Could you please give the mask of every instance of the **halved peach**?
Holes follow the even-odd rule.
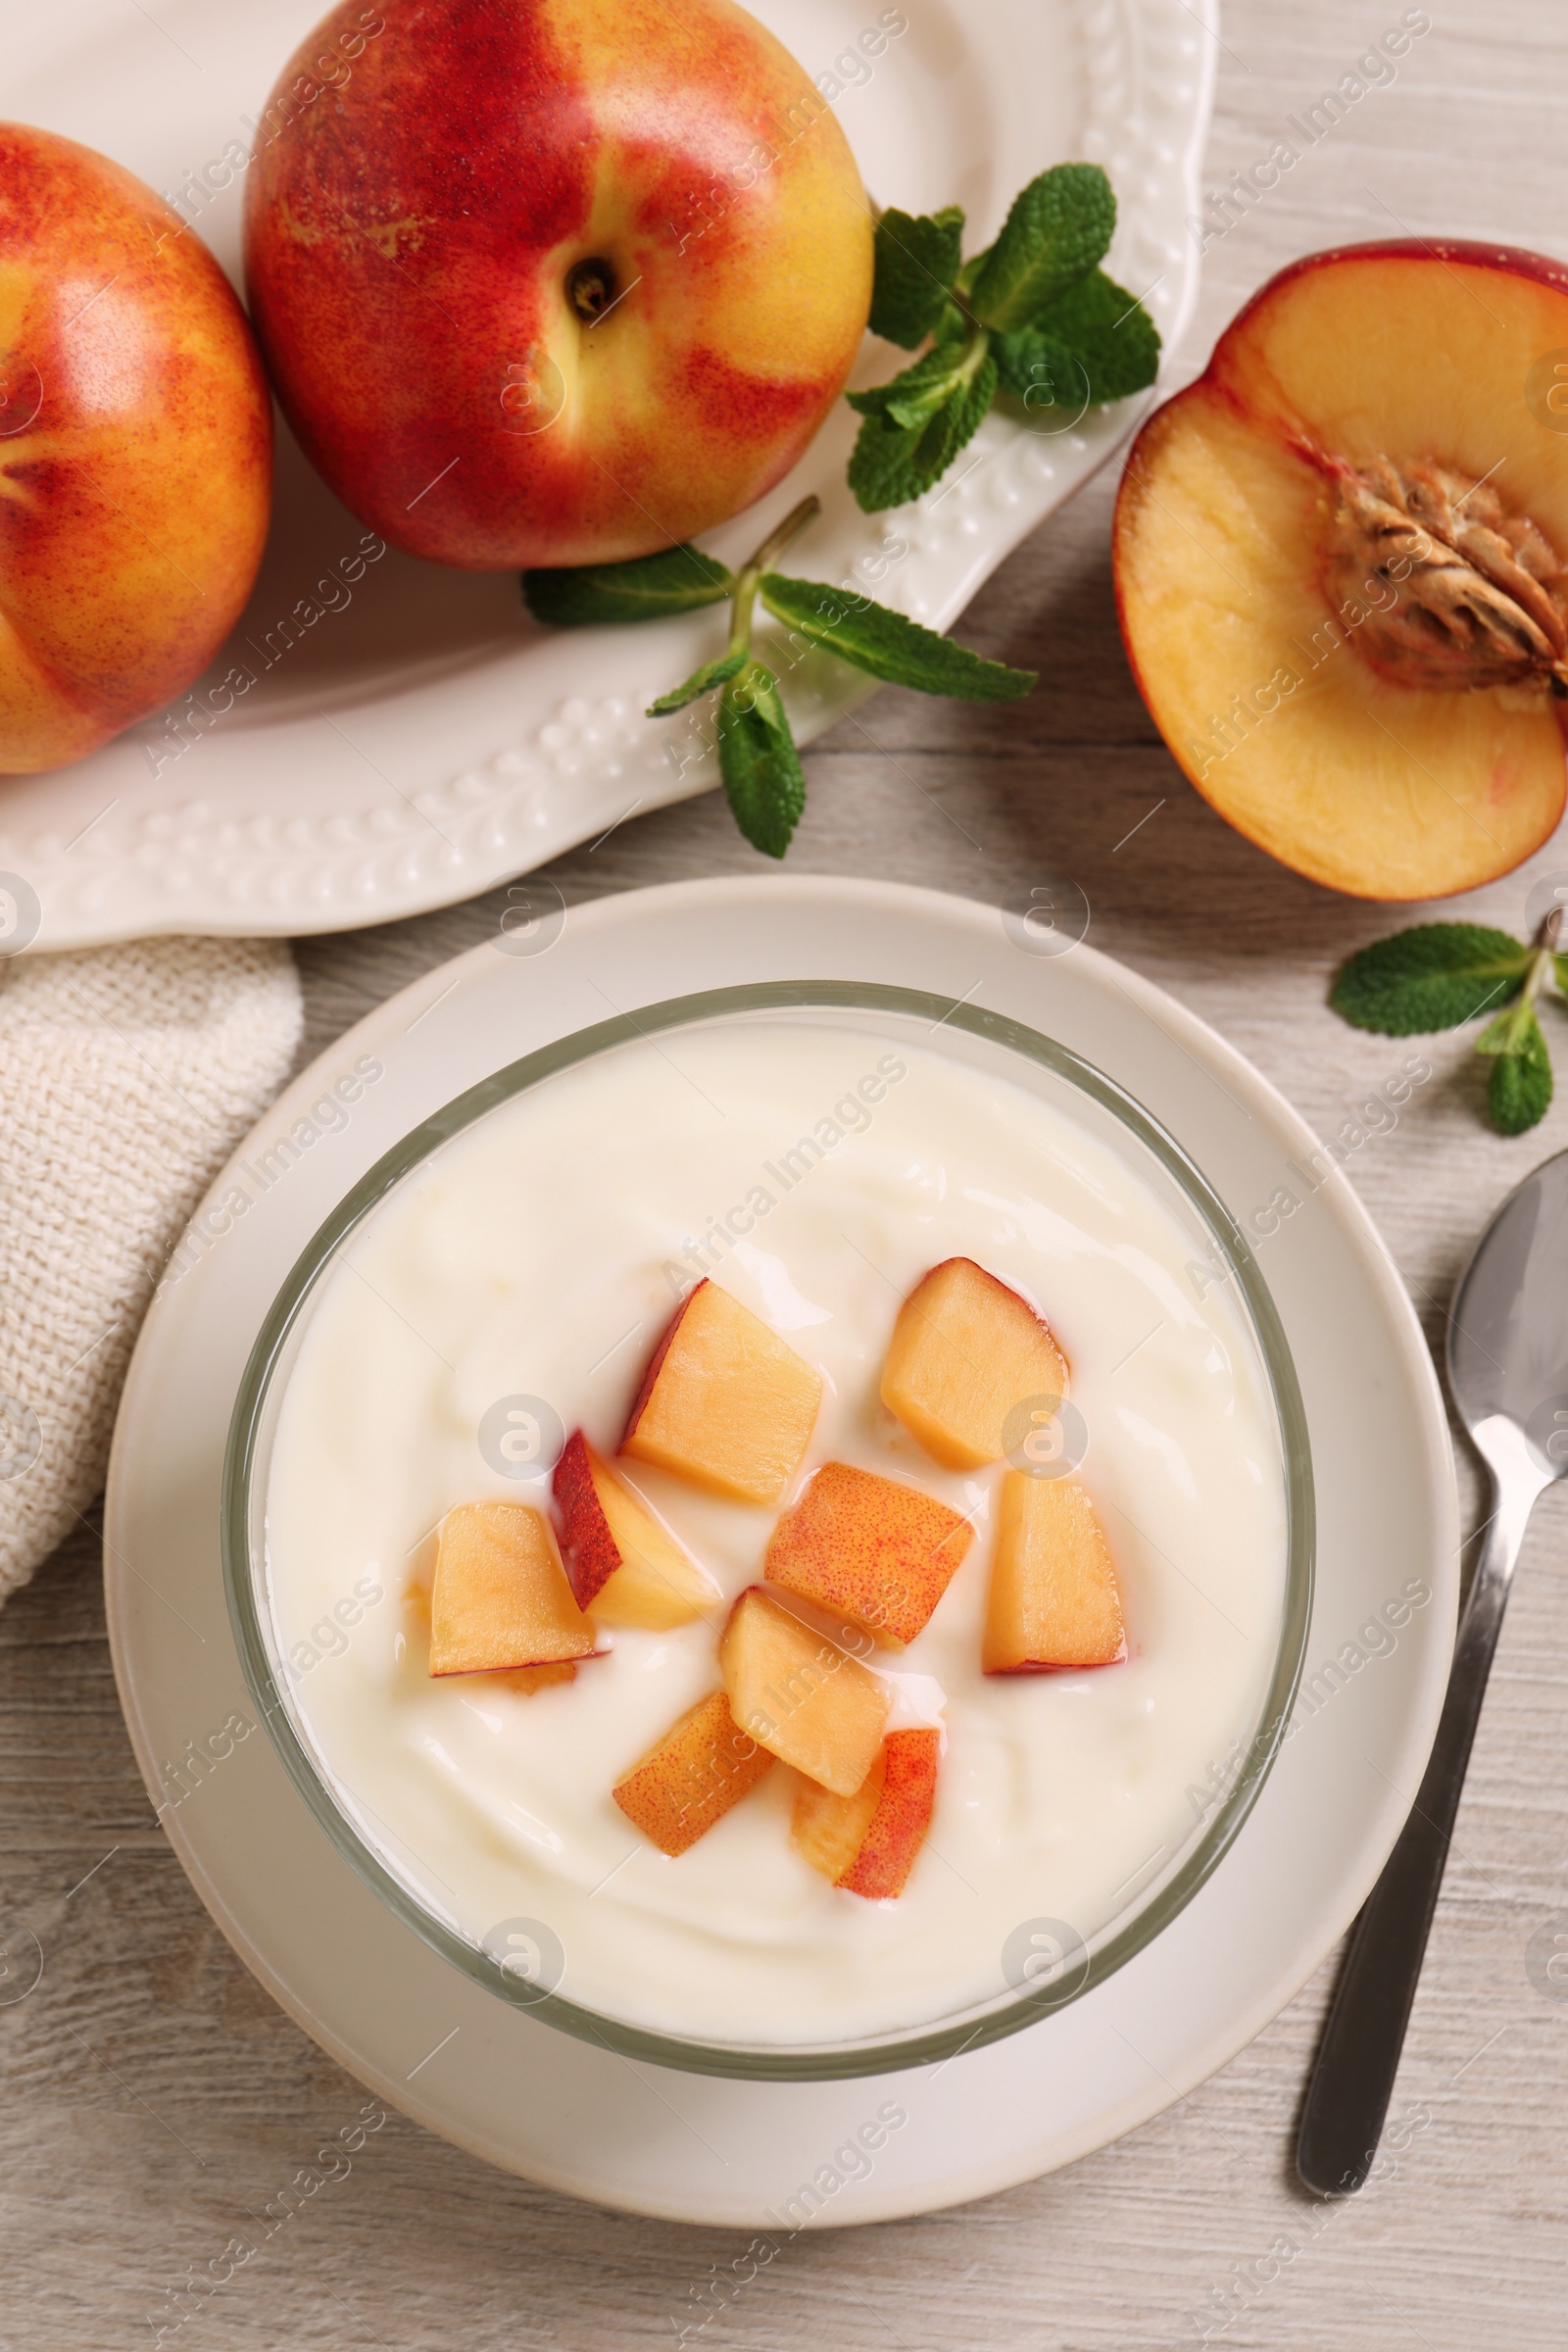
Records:
[[[1019,1295],[966,1257],[940,1262],[923,1277],[901,1306],[886,1355],[881,1384],[882,1400],[939,1462],[952,1469],[971,1469],[1001,1459],[1005,1449],[1004,1428],[1015,1407],[1042,1395],[1061,1399],[1068,1392],[1068,1366],[1049,1328]]]
[[[820,1401],[821,1378],[763,1322],[716,1285],[705,1278],[680,1305],[660,1342],[632,1408],[620,1452],[671,1472],[727,1498],[761,1504],[776,1504],[805,1453]]]
[[[890,1899],[901,1895],[927,1833],[934,1803],[941,1735],[935,1730],[917,1729],[890,1733],[859,1790],[849,1796],[838,1795],[804,1779],[797,1788],[792,1828],[792,1840],[807,1861],[838,1886],[868,1899]]]
[[[1414,900],[1468,890],[1508,871],[1549,836],[1564,808],[1563,699],[1568,691],[1568,273],[1555,262],[1492,246],[1390,242],[1307,256],[1268,282],[1221,336],[1204,376],[1152,415],[1134,445],[1117,502],[1113,563],[1123,637],[1144,698],[1173,755],[1200,792],[1247,837],[1312,879],[1363,898]]]
[[[1109,1664],[1125,1659],[1127,1647],[1118,1581],[1097,1513],[1087,1493],[1072,1477],[1043,1478],[1009,1470],[1002,1483],[997,1540],[982,1646],[982,1670],[993,1675]]]
[[[430,1599],[429,1674],[497,1673],[579,1659],[594,1653],[596,1633],[573,1596],[544,1514],[530,1506],[481,1502],[454,1507],[442,1522]]]
[[[801,1502],[778,1522],[765,1554],[763,1576],[772,1584],[796,1593],[824,1610],[849,1617],[884,1647],[902,1648],[922,1630],[970,1545],[973,1531],[968,1521],[943,1503],[913,1488],[841,1462],[829,1462],[814,1474]]]
[[[568,1442],[554,1472],[553,1494],[562,1515],[562,1550],[578,1603],[607,1624],[663,1631],[690,1620],[718,1603],[718,1589],[628,1488],[612,1473],[578,1430]]]
[[[719,1659],[731,1710],[738,1727],[776,1756],[824,1787],[848,1797],[860,1788],[880,1749],[890,1701],[885,1686],[857,1660],[754,1586],[739,1596],[720,1641]]]
[[[666,1856],[680,1856],[750,1791],[774,1761],[773,1755],[736,1726],[724,1691],[718,1690],[690,1709],[612,1791],[616,1804]]]

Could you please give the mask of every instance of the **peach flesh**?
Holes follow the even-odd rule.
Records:
[[[982,1669],[989,1676],[1116,1664],[1128,1654],[1119,1584],[1098,1516],[1086,1492],[1073,1478],[1044,1479],[1014,1470],[1004,1476],[998,1501],[997,1534],[982,1647]]]
[[[944,1467],[969,1470],[1001,1458],[1005,1449],[1008,1419],[1014,1409],[1040,1396],[1060,1399],[1068,1394],[1068,1365],[1048,1325],[1017,1293],[966,1257],[941,1261],[924,1275],[901,1306],[885,1359],[880,1390],[882,1400]]]
[[[676,1310],[655,1350],[631,1409],[619,1450],[625,1456],[659,1467],[728,1498],[776,1505],[805,1453],[820,1401],[822,1380],[772,1329],[716,1284],[704,1278]]]
[[[575,1601],[544,1515],[532,1506],[487,1503],[457,1505],[442,1521],[430,1599],[430,1675],[505,1672],[571,1661],[594,1654],[595,1632]]]
[[[842,1796],[858,1790],[880,1748],[890,1700],[887,1689],[856,1659],[812,1630],[755,1586],[738,1597],[720,1642],[719,1661],[730,1707],[740,1730],[784,1762]]]

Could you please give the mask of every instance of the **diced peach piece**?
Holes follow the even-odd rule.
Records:
[[[632,1408],[620,1452],[675,1474],[729,1499],[775,1505],[803,1458],[818,1409],[822,1380],[771,1329],[719,1287],[705,1278],[682,1303],[660,1342]]]
[[[720,1642],[719,1662],[736,1725],[778,1757],[839,1795],[851,1795],[860,1788],[880,1749],[889,1703],[886,1688],[857,1660],[754,1586],[738,1598]]]
[[[606,1624],[666,1631],[712,1608],[721,1597],[718,1590],[635,1494],[613,1475],[578,1430],[569,1441],[554,1472],[553,1493],[562,1517],[562,1550],[578,1603]]]
[[[430,1603],[429,1674],[495,1673],[577,1659],[594,1653],[596,1633],[578,1606],[558,1556],[547,1519],[532,1506],[486,1503],[456,1506],[442,1523]]]
[[[764,1559],[764,1578],[828,1611],[845,1615],[869,1632],[881,1646],[901,1649],[922,1630],[973,1540],[970,1524],[947,1505],[909,1486],[840,1462],[829,1462],[814,1475],[801,1502],[777,1524]]]
[[[798,1776],[792,1822],[792,1841],[807,1863],[835,1885],[855,1865],[881,1800],[886,1775],[886,1740],[858,1790],[847,1795],[838,1794],[810,1780]]]
[[[934,1804],[940,1738],[936,1730],[920,1729],[890,1733],[860,1790],[851,1797],[838,1796],[806,1780],[799,1784],[794,1810],[793,1841],[806,1860],[838,1886],[868,1899],[895,1899],[903,1890],[927,1833]]]
[[[773,1756],[736,1727],[724,1691],[718,1690],[697,1704],[672,1727],[644,1760],[613,1787],[613,1800],[634,1824],[667,1856],[680,1856],[753,1788],[773,1763]]]
[[[1049,1479],[1009,1470],[1002,1483],[998,1536],[982,1648],[982,1666],[988,1675],[1104,1665],[1122,1660],[1128,1652],[1117,1578],[1097,1514],[1085,1490],[1071,1477]]]
[[[508,1670],[497,1675],[496,1680],[504,1687],[523,1695],[529,1695],[541,1689],[574,1681],[578,1667],[571,1661],[558,1661]],[[415,1579],[406,1588],[404,1596],[407,1610],[426,1647],[429,1643],[431,1629],[431,1590]]]
[[[967,1258],[957,1257],[937,1265],[922,1278],[901,1307],[885,1360],[880,1391],[884,1402],[939,1462],[952,1469],[973,1469],[1000,1459],[1006,1449],[1004,1429],[1014,1408],[1036,1396],[1065,1397],[1069,1368],[1048,1326],[1018,1294]]]

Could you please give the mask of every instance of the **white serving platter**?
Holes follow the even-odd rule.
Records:
[[[547,633],[523,614],[515,575],[453,572],[390,551],[299,638],[286,643],[277,625],[360,541],[361,529],[280,431],[273,531],[255,593],[233,638],[190,697],[136,728],[74,767],[0,782],[0,876],[19,876],[42,907],[34,947],[52,950],[154,933],[303,934],[360,926],[456,902],[530,868],[621,819],[710,788],[717,772],[686,719],[648,721],[645,706],[716,649],[711,612],[632,630]],[[993,236],[1014,192],[1047,164],[1075,156],[1104,165],[1121,211],[1109,267],[1153,314],[1170,353],[1191,316],[1199,262],[1188,233],[1212,81],[1214,0],[907,0],[906,26],[834,103],[876,200],[918,210],[961,201],[975,245]],[[223,186],[196,212],[199,230],[238,284],[243,177],[221,159],[232,141],[241,153],[282,62],[323,10],[309,0],[75,0],[67,8],[17,12],[7,29],[6,113],[95,146],[172,196],[213,164]],[[725,559],[742,558],[808,490],[822,496],[825,514],[788,560],[804,577],[851,578],[929,626],[950,627],[991,570],[1122,443],[1150,403],[1150,394],[1036,432],[994,416],[944,482],[914,505],[884,516],[860,515],[843,479],[857,418],[842,406],[783,485],[706,543]],[[882,12],[868,0],[754,0],[759,14],[815,74],[827,74]],[[787,697],[799,737],[808,739],[873,688],[828,657],[811,657]],[[241,658],[258,681],[220,717],[204,717],[206,689]],[[856,380],[883,381],[904,356],[869,340]]]
[[[1237,1053],[1161,992],[1063,933],[939,894],[860,881],[767,876],[624,894],[473,950],[376,1009],[288,1089],[215,1184],[188,1268],[153,1303],[130,1369],[110,1469],[105,1572],[115,1668],[136,1754],[169,1836],[202,1899],[245,1962],[311,2035],[383,2098],[494,2164],[607,2206],[773,2233],[902,2217],[987,2194],[1072,2161],[1154,2115],[1229,2059],[1280,2010],[1333,1945],[1375,1882],[1419,1784],[1447,1678],[1458,1585],[1457,1506],[1446,1426],[1429,1353],[1395,1268],[1342,1173],[1310,1190],[1311,1132]],[[946,994],[1044,1030],[1124,1086],[1183,1145],[1251,1239],[1291,1346],[1308,1419],[1320,1523],[1316,1586],[1298,1716],[1237,1841],[1201,1891],[1143,1952],[1088,1994],[1009,2039],[937,2065],[838,2082],[758,2083],[665,2071],[573,2039],[484,1990],[385,1911],[312,1818],[256,1717],[230,1635],[220,1563],[219,1501],[222,1450],[241,1370],[272,1298],[316,1228],[371,1164],[423,1117],[504,1063],[608,1016],[698,990],[804,978],[875,981]],[[286,1144],[325,1086],[367,1054],[381,1068],[343,1126],[301,1149]],[[899,2116],[866,2173],[848,2143],[890,2103]],[[1345,1658],[1375,1611],[1398,1633],[1354,1668]],[[202,1776],[176,1777],[195,1742],[221,1758]]]

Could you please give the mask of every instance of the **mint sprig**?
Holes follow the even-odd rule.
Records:
[[[870,325],[879,334],[911,350],[930,337],[933,349],[889,383],[847,396],[864,418],[850,462],[849,483],[863,511],[876,513],[918,497],[942,477],[1003,392],[1029,410],[1081,411],[1093,401],[1120,400],[1155,381],[1161,340],[1142,303],[1098,269],[1115,231],[1115,196],[1100,167],[1065,163],[1039,175],[1016,199],[996,244],[964,265],[959,260],[963,216],[956,206],[928,217],[890,211],[877,223]]]
[[[987,702],[1010,700],[1031,690],[1037,674],[982,659],[945,637],[852,591],[777,573],[771,564],[822,510],[811,496],[793,511],[736,574],[688,544],[617,564],[525,571],[520,577],[524,602],[535,618],[562,627],[656,618],[725,600],[732,609],[727,650],[650,706],[649,716],[671,715],[710,694],[718,694],[715,734],[721,776],[739,828],[755,848],[782,858],[805,808],[805,781],[775,675],[751,648],[757,600],[807,649],[816,647],[880,679],[936,695]]]
[[[1554,978],[1559,993],[1568,993],[1568,956],[1557,953],[1558,912],[1552,912],[1535,946],[1496,929],[1465,922],[1418,925],[1380,941],[1350,956],[1337,973],[1329,999],[1335,1009],[1355,1026],[1385,1035],[1403,1036],[1455,1028],[1487,1014],[1493,1015],[1475,1048],[1492,1060],[1488,1091],[1490,1117],[1498,1133],[1517,1136],[1539,1124],[1553,1098],[1553,1078],[1546,1041],[1536,1008],[1547,978]]]

